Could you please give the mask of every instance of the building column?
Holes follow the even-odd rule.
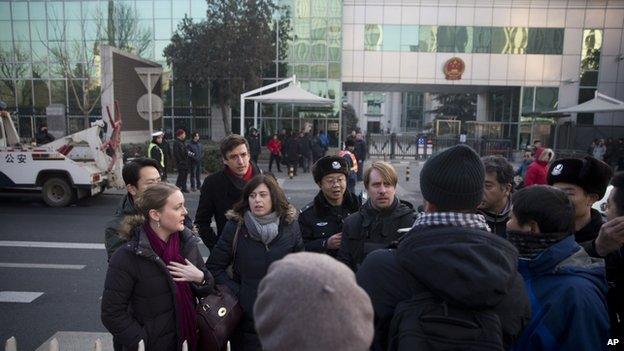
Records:
[[[389,107],[388,110],[389,113],[383,118],[390,121],[390,126],[391,132],[401,132],[401,117],[402,111],[401,98],[402,93],[398,92],[391,92],[387,93],[387,99]]]
[[[489,98],[489,93],[480,93],[478,94],[477,95],[477,105],[476,120],[479,121],[487,121],[490,113]]]

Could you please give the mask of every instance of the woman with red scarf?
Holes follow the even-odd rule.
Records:
[[[166,183],[160,183],[151,186],[135,199],[135,204],[140,214],[125,218],[120,231],[128,242],[117,250],[110,259],[101,305],[101,318],[104,325],[123,346],[123,350],[135,349],[140,340],[144,341],[147,351],[164,351],[181,350],[183,341],[187,341],[190,350],[197,351],[197,331],[195,306],[198,298],[210,294],[214,285],[213,276],[205,269],[202,257],[197,246],[197,240],[189,229],[184,226],[184,218],[187,213],[183,195],[176,186]]]

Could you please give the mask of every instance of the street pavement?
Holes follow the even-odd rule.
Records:
[[[103,342],[103,350],[112,350],[111,337],[100,322],[100,302],[107,266],[103,241],[105,225],[113,214],[124,192],[119,190],[110,190],[96,197],[79,200],[75,205],[64,208],[51,208],[46,206],[37,194],[20,195],[0,194],[0,291],[0,346],[11,336],[16,336],[18,350],[47,350],[46,343],[55,336],[64,351],[79,351],[92,350],[96,339],[100,338]],[[297,177],[289,179],[284,167],[281,173],[275,173],[290,202],[297,208],[301,208],[311,201],[318,191],[310,173],[305,174],[300,171]],[[417,177],[421,164],[415,161],[392,161],[399,175],[399,185],[397,192],[400,198],[412,202],[416,207],[422,202]],[[194,218],[199,198],[199,192],[185,194],[190,215]],[[201,244],[200,249],[204,256],[208,256],[208,250]],[[409,166],[411,173],[410,181],[406,181],[405,175]],[[260,165],[265,172],[268,168],[261,160]],[[358,183],[356,193],[362,191],[362,184]],[[175,174],[169,177],[170,181],[175,181]]]

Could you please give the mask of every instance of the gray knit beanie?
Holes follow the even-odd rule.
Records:
[[[258,295],[254,307],[255,326],[264,351],[271,351],[321,351],[325,350],[364,351],[369,349],[374,336],[373,311],[372,304],[366,292],[357,285],[354,273],[345,265],[325,254],[302,252],[288,255],[270,266],[267,274],[259,284]]]
[[[424,199],[434,204],[442,211],[471,210],[476,208],[483,198],[485,174],[484,167],[478,154],[471,147],[464,145],[457,145],[436,154],[426,161],[420,173],[420,187]]]

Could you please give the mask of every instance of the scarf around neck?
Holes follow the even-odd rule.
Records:
[[[507,230],[507,239],[517,248],[520,258],[529,259],[534,259],[545,250],[567,237],[566,233],[535,233],[520,231],[511,231]]]
[[[197,350],[196,315],[193,297],[189,282],[174,282],[175,290],[175,302],[176,314],[178,321],[178,343],[180,347],[184,340],[188,341],[190,350]],[[151,247],[157,256],[161,258],[165,265],[169,265],[171,261],[185,264],[185,260],[180,253],[180,233],[176,232],[170,235],[167,242],[161,240],[147,222],[143,226]]]
[[[440,226],[447,226],[469,228],[482,230],[491,232],[490,226],[488,226],[484,216],[480,214],[453,212],[434,212],[430,213],[424,213],[420,214],[414,223],[413,228],[431,227]]]
[[[279,223],[280,218],[275,211],[263,216],[257,216],[247,209],[244,216],[244,222],[247,229],[252,238],[260,241],[264,244],[267,245],[278,235]]]

